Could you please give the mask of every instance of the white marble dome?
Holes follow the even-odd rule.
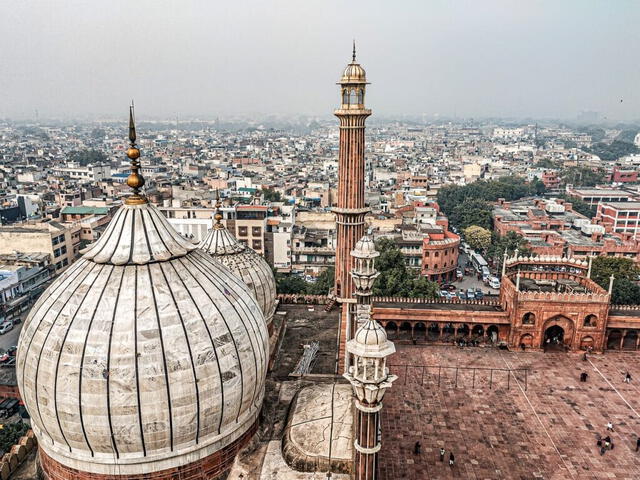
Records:
[[[199,247],[221,262],[247,285],[255,297],[263,312],[267,324],[271,324],[276,306],[276,284],[273,272],[266,260],[255,251],[239,242],[220,222],[219,217],[209,233],[201,243]]]
[[[86,254],[52,283],[32,309],[22,329],[17,352],[17,378],[22,397],[31,416],[33,428],[44,452],[61,464],[86,472],[116,475],[153,472],[192,463],[227,446],[252,427],[257,418],[263,399],[268,356],[268,336],[262,311],[244,283],[219,262],[179,235],[156,208],[145,203],[121,207],[100,239],[87,250]]]

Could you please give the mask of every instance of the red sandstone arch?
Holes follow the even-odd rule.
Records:
[[[594,347],[594,341],[593,337],[589,336],[584,336],[581,340],[580,345],[580,349],[585,350],[587,350]]]
[[[528,312],[523,315],[522,320],[522,324],[526,325],[530,325],[535,324],[536,317],[534,313],[532,312]]]
[[[608,349],[620,349],[622,336],[622,332],[619,330],[612,330],[608,332],[606,347]]]
[[[525,334],[521,336],[520,340],[519,345],[524,345],[527,347],[531,347],[533,344],[533,336],[530,334]]]
[[[564,333],[563,336],[563,341],[565,345],[571,345],[572,340],[574,332],[574,324],[572,320],[562,315],[555,315],[548,319],[544,324],[542,330],[543,333],[542,338],[541,348],[544,348],[545,337],[544,333],[551,327],[556,326],[561,327]]]
[[[597,326],[597,316],[593,314],[591,314],[584,317],[584,326],[587,327],[593,327]]]
[[[637,345],[638,337],[638,332],[635,330],[630,330],[625,333],[623,340],[622,349],[627,350],[635,350]]]

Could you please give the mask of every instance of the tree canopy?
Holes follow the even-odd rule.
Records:
[[[611,257],[599,256],[594,259],[592,265],[592,274],[591,278],[603,288],[608,289],[611,274],[615,276],[612,294],[612,303],[617,304],[640,304],[640,287],[636,282],[640,273],[640,269],[635,264],[632,259],[619,257]]]
[[[335,269],[331,266],[322,272],[318,277],[315,282],[309,282],[297,275],[275,272],[277,292],[283,294],[302,294],[327,295],[334,285]]]
[[[605,182],[606,178],[606,173],[603,169],[599,168],[595,170],[587,167],[569,167],[561,171],[560,176],[564,184],[571,184],[577,187],[591,187]]]
[[[464,236],[467,243],[475,250],[480,250],[484,252],[488,249],[491,243],[492,238],[492,234],[490,230],[484,228],[476,225],[472,225],[464,229]]]
[[[418,275],[416,271],[406,266],[402,253],[396,245],[394,241],[383,237],[376,242],[376,247],[380,254],[376,261],[376,267],[380,274],[374,284],[373,291],[374,295],[381,296],[392,296],[418,298],[419,297],[432,298],[436,298],[439,290],[438,284]]]
[[[265,200],[268,201],[275,202],[279,202],[283,201],[281,193],[274,189],[266,188],[261,191],[261,192],[264,197]]]
[[[624,141],[616,139],[609,144],[602,142],[593,144],[590,148],[586,149],[587,151],[596,155],[602,160],[609,161],[614,161],[624,156],[632,154],[639,153],[640,149],[635,146],[633,142]]]
[[[81,166],[85,166],[91,164],[103,164],[107,162],[107,157],[103,152],[96,150],[82,150],[78,151],[74,151],[69,154],[69,161],[75,162],[80,164]]]
[[[497,180],[479,180],[465,186],[449,185],[443,187],[438,191],[437,200],[441,209],[447,216],[451,224],[459,229],[464,229],[474,224],[490,230],[493,226],[491,217],[492,207],[490,203],[502,198],[508,201],[516,200],[528,196],[539,195],[545,192],[544,184],[538,180],[528,183],[524,179],[517,177],[504,177]]]
[[[0,430],[0,451],[4,453],[8,452],[12,446],[16,444],[20,438],[25,435],[29,428],[27,424],[23,422],[19,422],[15,423],[9,424],[4,424]]]

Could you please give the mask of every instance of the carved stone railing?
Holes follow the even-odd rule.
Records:
[[[295,294],[278,294],[277,298],[280,304],[297,304],[320,305],[325,305],[331,302],[330,296],[324,295],[296,294]]]
[[[437,298],[433,299],[422,297],[415,298],[403,297],[372,297],[372,302],[387,303],[398,303],[421,304],[458,304],[473,305],[496,306],[500,306],[500,302],[497,300],[480,299],[482,300],[462,300],[458,298],[447,299],[445,298]]]

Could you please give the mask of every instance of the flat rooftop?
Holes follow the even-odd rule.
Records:
[[[610,353],[590,356],[587,362],[582,361],[581,354],[526,352],[508,352],[490,348],[396,345],[398,352],[389,359],[391,372],[399,376],[385,396],[382,414],[382,447],[379,460],[381,480],[464,479],[484,480],[488,479],[531,480],[640,479],[640,455],[634,451],[640,428],[640,352]],[[598,434],[604,437],[608,433],[616,447],[601,456],[595,442]],[[455,466],[439,462],[438,451],[440,447],[455,454]],[[477,369],[458,370],[457,381],[455,368],[441,369],[438,383],[438,365],[449,367],[473,367]],[[400,364],[436,366],[427,369],[417,368],[405,370]],[[414,456],[413,449],[416,440],[422,443],[422,453]],[[634,377],[630,384],[622,383],[626,370]],[[586,383],[579,382],[579,374],[584,371],[589,375]],[[614,432],[606,432],[607,421],[613,422]],[[480,368],[513,369],[513,374],[503,370],[480,370]],[[514,369],[527,369],[525,390],[524,370]]]

